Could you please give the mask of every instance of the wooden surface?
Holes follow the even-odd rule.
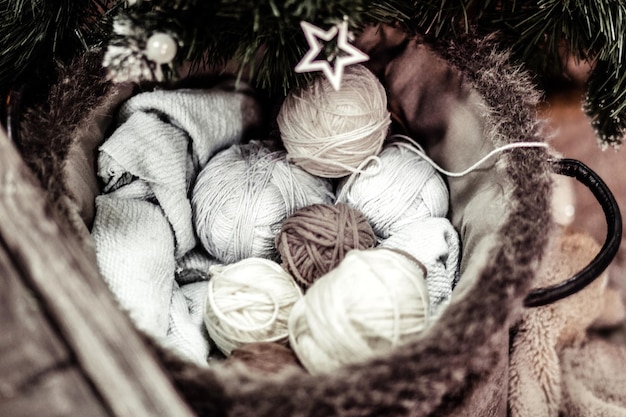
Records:
[[[116,306],[106,285],[99,276],[95,265],[90,263],[75,239],[64,232],[50,216],[39,188],[6,136],[0,132],[0,416],[77,416],[188,417],[192,414],[173,388],[126,316]]]
[[[99,417],[108,415],[103,409],[98,399],[79,369],[67,348],[44,317],[36,298],[22,283],[20,272],[4,251],[0,251],[0,326],[2,330],[0,342],[0,415],[13,417],[43,415],[50,416],[79,415]]]

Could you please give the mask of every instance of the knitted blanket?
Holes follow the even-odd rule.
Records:
[[[96,198],[96,214],[92,231],[100,271],[113,293],[139,329],[196,363],[206,364],[209,348],[202,324],[203,289],[209,267],[213,261],[202,250],[194,250],[198,243],[193,227],[189,192],[198,172],[216,152],[240,141],[245,129],[258,122],[260,112],[254,99],[240,91],[229,91],[216,88],[209,90],[156,91],[139,94],[127,101],[120,110],[116,129],[99,149],[98,174],[104,185],[103,194]]]

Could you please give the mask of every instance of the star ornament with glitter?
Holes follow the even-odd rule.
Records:
[[[344,71],[346,66],[363,62],[369,59],[367,55],[349,43],[348,38],[348,22],[345,20],[326,31],[314,25],[305,21],[300,22],[301,26],[310,49],[294,69],[298,73],[318,71],[322,71],[325,75],[335,90],[339,90]],[[323,46],[318,39],[328,42],[337,36],[337,43],[338,49],[344,54],[338,54],[334,61],[333,67],[327,59],[316,59],[321,51]]]

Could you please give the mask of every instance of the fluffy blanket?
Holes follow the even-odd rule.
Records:
[[[624,308],[619,294],[607,286],[609,273],[605,272],[585,289],[558,302],[542,307],[525,310],[513,341],[510,362],[509,385],[509,405],[511,417],[558,416],[626,416],[626,347],[612,344],[587,332],[592,325],[605,327],[618,324],[624,319]],[[538,277],[537,285],[544,286],[558,283],[571,276],[588,264],[601,247],[587,234],[567,232],[557,238],[547,254],[547,261]]]

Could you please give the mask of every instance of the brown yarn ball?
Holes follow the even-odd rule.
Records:
[[[297,369],[304,370],[293,350],[286,346],[273,342],[255,342],[240,346],[232,351],[230,356],[225,359],[224,365],[229,366],[233,366],[238,363],[246,366],[249,370],[267,375],[273,374],[277,374],[289,369]]]
[[[371,226],[365,217],[360,212],[346,204],[341,203],[336,205],[324,204],[314,204],[298,210],[285,220],[279,233],[276,237],[276,246],[282,260],[282,265],[296,280],[305,289],[312,285],[315,280],[328,272],[338,265],[348,251],[355,249],[367,249],[374,246],[376,238]]]

